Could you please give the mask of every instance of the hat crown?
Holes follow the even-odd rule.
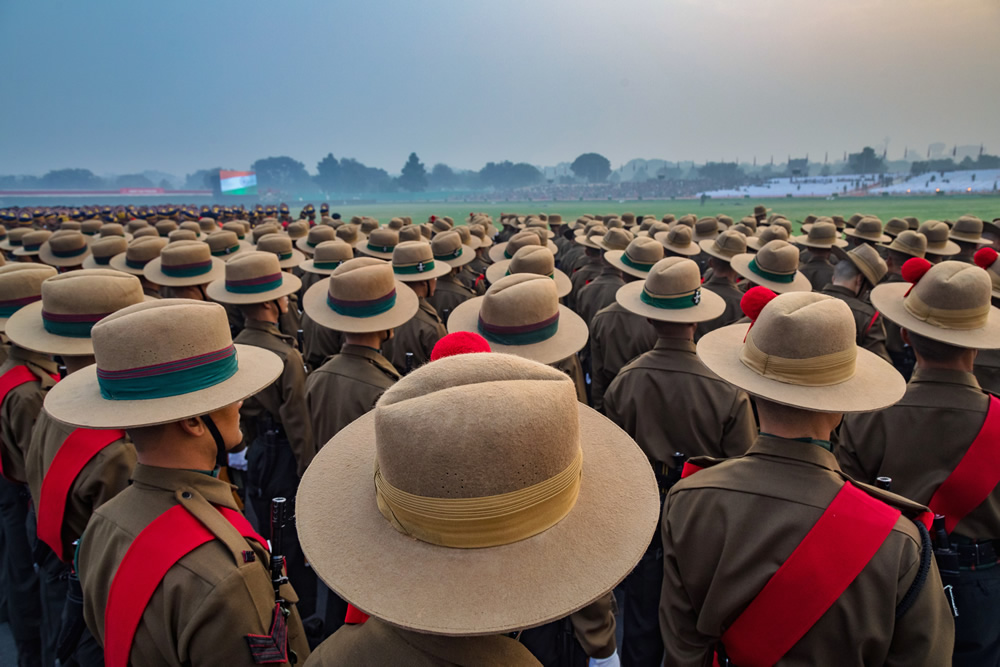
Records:
[[[307,223],[300,221],[292,222],[287,226],[286,231],[288,235],[291,239],[297,239],[307,235],[309,227]]]
[[[86,269],[53,276],[41,284],[41,292],[44,313],[64,315],[83,314],[108,314],[129,306],[143,302],[144,298],[141,282],[135,276],[109,269]]]
[[[352,246],[341,240],[324,241],[315,247],[314,261],[318,262],[345,261],[352,259],[354,256]]]
[[[51,249],[58,252],[78,250],[88,245],[86,237],[80,231],[66,231],[51,236],[48,242]]]
[[[344,240],[349,243],[354,244],[359,240],[359,226],[355,224],[346,224],[337,228],[335,232],[336,237]]]
[[[385,228],[381,228],[373,230],[368,238],[368,246],[376,248],[389,248],[390,250],[399,243],[399,235],[396,230]]]
[[[8,233],[8,240],[11,242],[22,243],[25,236],[35,231],[30,228],[25,228],[17,228],[11,229]]]
[[[461,239],[461,243],[467,245],[471,242],[471,231],[467,225],[460,225],[452,228],[452,230],[458,234]]]
[[[119,223],[107,223],[102,225],[99,231],[99,235],[102,237],[120,237],[124,238],[125,232],[124,227]]]
[[[257,226],[252,231],[252,236],[254,243],[258,243],[264,236],[271,234],[275,234],[279,232],[279,226],[276,224],[269,224],[271,223]]]
[[[238,235],[234,231],[224,230],[220,230],[210,234],[206,237],[206,241],[212,253],[221,252],[238,245],[239,243]]]
[[[786,359],[807,359],[840,353],[849,355],[849,349],[856,355],[856,333],[854,319],[849,306],[842,300],[812,292],[791,292],[776,296],[762,309],[748,336],[753,338],[753,345],[765,354]]]
[[[334,270],[330,277],[328,290],[330,298],[347,302],[372,301],[383,298],[395,289],[395,282],[392,266],[388,263],[378,259],[369,257],[363,257],[346,261]]]
[[[663,245],[651,238],[647,237],[636,237],[627,246],[625,253],[631,260],[644,264],[654,264],[662,259],[664,255],[664,250]]]
[[[399,230],[399,242],[410,241],[416,241],[421,240],[424,238],[419,226],[410,224],[405,226]]]
[[[737,231],[731,230],[725,230],[714,240],[714,249],[720,253],[732,256],[739,254],[745,253],[747,248],[747,237]]]
[[[450,255],[460,250],[463,246],[462,239],[457,231],[449,231],[435,236],[431,243],[434,256],[441,256]]]
[[[181,240],[169,244],[162,248],[159,254],[162,266],[179,267],[191,264],[196,264],[210,262],[211,258],[211,250],[207,243],[193,240]]]
[[[656,234],[663,232],[669,232],[671,226],[667,223],[658,221],[653,221],[647,229],[647,232],[650,237],[655,237]]]
[[[535,246],[525,246],[516,252],[509,265],[508,270],[509,274],[518,274],[523,273],[550,276],[555,272],[555,262],[553,253],[547,247]]]
[[[270,252],[258,251],[251,251],[236,256],[225,265],[225,279],[227,283],[250,281],[267,277],[280,276],[281,270],[277,255]]]
[[[167,219],[159,221],[155,224],[155,228],[158,234],[165,237],[172,231],[178,229],[178,225],[175,221]]]
[[[812,242],[819,242],[823,243],[828,242],[832,243],[838,236],[838,231],[834,223],[825,221],[822,218],[813,223],[808,232],[807,239]]]
[[[991,302],[992,283],[988,274],[978,266],[956,261],[944,261],[931,267],[916,283],[904,299],[905,304],[910,305],[914,297],[926,307],[940,311],[989,311]],[[909,312],[914,313],[913,309],[908,307]]]
[[[52,232],[45,230],[32,230],[22,238],[22,244],[25,246],[39,246],[49,240],[49,238],[53,236]]]
[[[615,227],[608,229],[602,239],[603,244],[606,249],[618,250],[622,250],[626,249],[633,238],[633,234],[623,228]]]
[[[86,234],[93,235],[97,233],[101,230],[105,223],[98,220],[89,220],[78,224],[77,229]],[[61,229],[66,229],[68,228],[62,225]],[[118,224],[116,223],[106,223],[109,224]]]
[[[283,234],[270,234],[261,238],[257,245],[258,250],[278,255],[283,254],[287,254],[292,252],[292,242],[291,238]]]
[[[868,244],[862,244],[847,253],[854,261],[864,267],[863,273],[873,285],[878,283],[884,277],[888,270],[885,262],[874,247]]]
[[[977,237],[981,236],[983,229],[983,221],[973,216],[961,216],[955,223],[951,230],[953,234]]]
[[[201,232],[201,226],[197,222],[191,221],[187,221],[180,223],[179,228],[182,230],[187,230],[193,232],[197,237]]]
[[[882,222],[878,219],[873,217],[867,217],[859,221],[855,228],[855,233],[864,236],[881,236],[883,228]]]
[[[926,236],[916,231],[907,229],[906,231],[900,232],[890,245],[889,249],[902,249],[918,256],[923,256],[926,252],[928,240]]]
[[[788,232],[781,226],[774,226],[773,225],[765,228],[758,233],[758,242],[763,245],[765,245],[771,241],[775,240],[788,241],[789,236]]]
[[[421,240],[419,241],[407,241],[397,244],[392,252],[392,262],[393,266],[409,266],[423,262],[426,263],[433,262],[434,258],[434,254],[431,243]]]
[[[695,233],[701,236],[706,236],[714,234],[718,232],[718,227],[719,223],[718,219],[710,217],[705,217],[697,220],[694,227]]]
[[[516,234],[510,238],[507,247],[507,253],[511,256],[523,247],[531,245],[536,246],[542,245],[542,241],[538,235],[529,231],[524,231]]]
[[[361,223],[359,228],[361,232],[367,234],[372,232],[379,228],[379,225],[377,220],[370,218],[365,218]]]
[[[909,225],[905,220],[898,218],[891,218],[885,225],[883,229],[885,233],[895,236],[904,231],[909,229]]]
[[[223,224],[221,229],[224,231],[228,231],[240,236],[245,235],[247,229],[242,221],[232,221]]]
[[[487,290],[480,307],[480,319],[488,325],[504,327],[516,327],[536,324],[556,317],[559,312],[558,294],[555,282],[543,276],[525,273],[519,273],[501,278]]]
[[[49,278],[57,275],[56,269],[47,265],[18,263],[0,267],[0,302],[6,302],[34,297],[40,297],[42,283]]]
[[[692,244],[692,228],[682,224],[677,224],[670,229],[665,238],[665,243],[670,246],[685,247]]]
[[[127,251],[128,245],[128,241],[122,236],[107,236],[96,240],[91,246],[91,254],[96,257],[107,258]]]
[[[67,220],[60,223],[60,230],[70,230],[77,231],[81,230],[82,224],[76,221]]]
[[[322,242],[334,240],[337,236],[336,232],[332,227],[320,225],[309,230],[307,238],[307,242],[313,245],[317,245]]]
[[[656,263],[650,270],[645,280],[644,289],[647,293],[655,297],[672,297],[692,293],[701,287],[701,280],[700,271],[697,263],[690,259],[678,257],[668,257]]]
[[[781,275],[789,275],[794,273],[798,270],[799,258],[799,252],[797,248],[786,241],[778,240],[773,240],[762,246],[755,256],[755,263],[764,271]]]
[[[947,224],[941,221],[933,220],[928,220],[919,226],[918,232],[925,236],[928,244],[944,244],[948,239],[950,229]]]
[[[171,244],[182,241],[197,241],[197,236],[194,231],[183,229],[179,229],[173,231],[168,234],[168,239]]]

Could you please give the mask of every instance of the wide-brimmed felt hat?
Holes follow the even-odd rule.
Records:
[[[708,368],[723,379],[753,395],[778,403],[817,412],[849,413],[874,411],[891,405],[900,399],[905,391],[905,380],[891,365],[872,353],[856,345],[856,326],[850,307],[843,300],[816,293],[796,292],[776,296],[756,313],[746,313],[754,320],[752,324],[733,324],[708,333],[699,340],[696,353]],[[753,288],[754,298],[767,290]]]
[[[19,257],[28,256],[37,256],[40,252],[41,246],[53,236],[52,232],[45,230],[32,230],[21,239],[22,245],[13,251],[14,255]]]
[[[6,334],[16,345],[47,355],[84,356],[94,354],[90,335],[92,327],[100,320],[112,313],[145,300],[140,281],[134,276],[110,269],[93,269],[76,271],[54,276],[44,281],[41,286],[41,302],[31,303],[14,313],[6,323]]]
[[[664,257],[664,248],[662,244],[652,238],[644,237],[637,237],[631,241],[625,250],[609,251],[605,252],[604,258],[608,263],[629,275],[641,278],[645,278],[653,266]]]
[[[174,243],[180,241],[198,241],[200,237],[193,232],[194,231],[183,229],[179,229],[173,231],[168,234],[168,243]]]
[[[873,246],[869,244],[862,244],[857,247],[845,253],[845,258],[852,262],[872,286],[879,284],[886,274],[888,270],[886,263],[881,257]]]
[[[215,232],[208,234],[205,239],[210,248],[211,255],[226,262],[242,253],[251,251],[253,247],[248,241],[240,240],[236,232],[229,230],[220,230]]]
[[[403,282],[417,282],[434,279],[451,273],[452,267],[445,262],[435,259],[431,243],[422,240],[420,241],[409,241],[398,244],[393,252],[391,265],[396,279]]]
[[[133,239],[143,238],[147,237],[160,238],[160,236],[153,227],[149,226],[136,230],[133,234]],[[168,239],[164,238],[165,242]]]
[[[220,225],[214,218],[208,217],[200,217],[197,224],[203,233],[208,234],[214,233],[220,229]]]
[[[204,235],[198,222],[191,220],[190,220],[179,223],[179,230],[185,230],[195,234],[196,239],[201,239]]]
[[[312,255],[316,246],[324,242],[334,240],[338,238],[334,227],[326,225],[317,225],[309,230],[307,236],[299,239],[295,243],[297,248],[302,251],[307,255]]]
[[[729,262],[735,255],[747,253],[748,238],[738,231],[727,229],[712,240],[701,240],[699,243],[701,250],[709,255],[725,262]]]
[[[301,279],[290,272],[282,271],[277,255],[258,250],[241,254],[227,263],[221,263],[224,268],[223,276],[206,285],[205,292],[210,299],[224,304],[241,305],[265,303],[296,292],[301,288]]]
[[[90,254],[83,260],[82,267],[88,269],[109,268],[111,258],[126,251],[128,246],[128,242],[124,237],[118,236],[108,236],[99,238],[90,244]]]
[[[307,236],[310,227],[308,223],[300,220],[288,224],[284,232],[294,241]]]
[[[304,261],[298,266],[302,271],[323,275],[329,275],[344,262],[354,258],[354,250],[352,246],[339,239],[323,242],[314,248],[313,257]]]
[[[532,232],[526,231],[522,231],[512,236],[508,242],[496,244],[487,252],[492,262],[497,262],[506,259],[512,259],[513,255],[522,247],[529,245],[545,246],[549,248],[554,254],[558,254],[558,248],[550,241],[544,244],[538,235]],[[601,236],[606,230],[602,226]],[[577,243],[581,242],[578,236]]]
[[[372,231],[370,235],[364,240],[358,242],[353,246],[363,254],[387,260],[392,258],[394,249],[399,242],[399,233],[393,229],[385,228],[380,228]]]
[[[411,224],[404,227],[398,231],[399,239],[400,242],[409,241],[418,241],[427,240],[424,234],[422,234],[420,226]]]
[[[389,263],[375,258],[363,257],[347,261],[333,271],[329,278],[317,282],[307,290],[302,301],[303,309],[313,321],[327,328],[348,333],[368,333],[392,329],[402,325],[415,315],[419,307],[417,294],[405,284],[397,279]]]
[[[33,231],[30,227],[20,227],[9,230],[5,238],[0,243],[0,248],[7,252],[11,252],[21,247],[24,237]]]
[[[643,282],[635,281],[622,286],[616,293],[616,301],[625,309],[648,319],[679,323],[692,323],[708,321],[717,318],[725,311],[726,303],[721,297],[702,287],[699,267],[693,260],[680,257],[667,257],[654,265]]]
[[[235,233],[240,240],[244,240],[246,235],[249,230],[249,224],[244,221],[234,220],[223,224],[221,228],[224,231],[229,231]]]
[[[509,354],[483,353],[445,357],[417,369],[386,391],[373,410],[342,430],[317,455],[303,477],[299,490],[298,530],[304,551],[321,579],[340,596],[384,622],[425,633],[449,635],[489,635],[538,625],[567,616],[615,587],[641,558],[656,527],[659,511],[658,492],[647,459],[631,439],[612,422],[576,400],[574,385],[562,372]],[[504,419],[468,420],[481,408],[481,400],[504,403]],[[580,548],[583,543],[616,544],[609,553]],[[497,605],[497,585],[503,586],[505,602]],[[477,521],[464,520],[472,512]]]
[[[773,240],[761,247],[756,254],[750,253],[734,256],[730,262],[731,267],[740,275],[755,284],[763,286],[777,293],[804,291],[811,291],[812,287],[808,278],[798,271],[799,259],[799,250],[789,243],[779,240]]]
[[[435,235],[431,242],[434,259],[438,262],[442,262],[453,268],[465,266],[474,260],[476,256],[475,249],[463,243],[461,234],[453,230]]]
[[[57,421],[79,427],[100,429],[140,427],[172,422],[212,412],[247,398],[272,383],[282,373],[283,365],[277,354],[259,347],[232,343],[225,309],[220,304],[184,299],[161,299],[137,304],[115,312],[94,325],[91,334],[96,363],[69,375],[49,391],[45,399],[45,409]]]
[[[695,222],[693,240],[698,243],[704,240],[712,240],[716,238],[720,232],[728,228],[728,226],[719,222],[718,218],[710,217],[704,217],[699,219]]]
[[[56,234],[50,237],[39,249],[38,256],[41,261],[51,266],[64,267],[80,266],[91,251],[88,239],[79,231],[67,230]]]
[[[818,221],[811,225],[804,235],[790,237],[790,241],[798,245],[811,248],[826,249],[831,249],[833,246],[844,247],[848,246],[847,241],[841,238],[841,234],[832,222]]]
[[[890,244],[879,244],[882,247],[916,257],[923,258],[925,255],[927,247],[927,239],[924,235],[912,230],[904,230],[897,235]]]
[[[589,224],[583,229],[574,231],[574,242],[580,245],[594,249],[601,249],[597,242],[608,232],[608,228],[601,224]]]
[[[991,305],[992,282],[988,273],[978,266],[956,261],[944,261],[933,266],[926,259],[913,258],[903,265],[903,276],[908,282],[888,283],[875,287],[871,293],[872,304],[889,320],[919,335],[963,348],[1000,349],[1000,311]]]
[[[774,240],[789,241],[789,234],[784,227],[776,225],[771,225],[759,230],[755,236],[746,237],[746,244],[748,248],[754,251],[758,251],[761,247]]]
[[[701,253],[701,248],[698,244],[694,242],[692,228],[682,223],[678,222],[669,231],[657,233],[654,238],[662,244],[666,250],[670,251],[677,254],[687,256],[693,256]]]
[[[117,223],[106,223],[100,220],[92,219],[78,223],[78,230],[85,236],[91,239],[96,238],[105,224],[119,224]]]
[[[767,208],[762,205],[756,205],[754,208],[754,216],[766,216],[772,209]]]
[[[162,249],[158,256],[150,260],[143,268],[143,275],[149,281],[161,286],[183,286],[204,285],[223,277],[225,262],[218,258],[212,257],[210,247],[202,241],[188,240],[170,243]]]
[[[494,351],[513,354],[549,364],[559,361],[581,350],[588,340],[588,327],[580,316],[559,303],[558,291],[554,280],[535,274],[521,273],[503,277],[491,285],[484,296],[467,300],[453,310],[447,322],[448,331],[472,331],[486,337]]]
[[[887,235],[894,238],[900,233],[909,229],[908,223],[904,220],[898,217],[894,217],[887,221],[882,231]]]
[[[927,242],[926,253],[942,256],[951,256],[961,253],[961,248],[953,241],[949,240],[950,233],[950,229],[946,223],[935,220],[927,220],[919,227],[918,232],[927,238]]]
[[[539,246],[525,246],[516,252],[513,259],[497,262],[487,267],[486,272],[486,280],[492,284],[509,275],[525,273],[546,276],[554,280],[559,298],[565,297],[572,291],[572,284],[568,275],[556,268],[554,255],[547,248]]]
[[[992,287],[992,294],[994,298],[1000,298],[1000,262],[998,262],[998,253],[992,248],[980,248],[976,253],[974,259],[976,264],[985,270],[991,281]]]
[[[616,227],[614,228],[609,228],[605,234],[599,240],[595,241],[597,246],[606,251],[624,251],[635,236],[629,231],[623,228]]]
[[[471,232],[470,226],[466,225],[456,225],[452,230],[460,235],[462,244],[470,247],[475,250],[481,247],[481,240],[478,236],[474,236]]]
[[[153,226],[157,232],[158,235],[164,237],[168,237],[169,233],[178,229],[179,227],[176,221],[169,219],[164,219],[156,222]]]
[[[131,233],[127,232],[124,226],[119,223],[104,223],[96,236],[90,237],[90,243],[95,243],[100,239],[111,237],[121,237],[127,240],[132,240],[133,236]]]
[[[298,267],[305,259],[305,255],[293,247],[292,239],[284,234],[272,234],[261,238],[257,245],[257,251],[275,254],[279,260],[279,265],[282,269]]]
[[[271,222],[258,225],[251,230],[251,243],[255,245],[265,236],[271,234],[276,234],[281,233],[282,230],[280,224],[276,222]]]
[[[486,248],[491,247],[494,243],[493,238],[488,234],[488,230],[481,224],[471,224],[469,228],[470,233],[475,240],[479,243],[478,248]]]
[[[654,220],[650,222],[650,224],[640,231],[636,232],[636,236],[645,236],[649,238],[655,238],[656,234],[668,232],[671,228],[669,223]]]
[[[360,225],[352,224],[346,224],[339,227],[335,230],[335,236],[353,245],[355,245],[366,240],[367,236],[361,232]]]
[[[54,267],[41,264],[19,262],[0,266],[0,333],[4,332],[7,323],[10,317],[22,308],[41,300],[41,285],[47,279],[58,274]]]
[[[159,256],[160,252],[168,245],[167,239],[156,236],[151,237],[138,237],[131,242],[124,253],[111,258],[109,266],[114,269],[135,275],[142,276],[144,267],[151,261]]]
[[[992,240],[982,237],[982,233],[984,225],[982,220],[973,216],[961,216],[952,227],[949,235],[951,240],[961,242],[983,245],[992,245]]]
[[[859,221],[857,225],[844,231],[845,235],[874,243],[886,243],[891,241],[891,237],[883,233],[883,226],[881,220],[875,217],[865,217]]]

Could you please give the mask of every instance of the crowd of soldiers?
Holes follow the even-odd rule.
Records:
[[[0,209],[0,618],[9,622],[21,665],[382,664],[433,665],[1000,665],[1000,455],[1000,310],[1000,225],[967,214],[954,221],[810,216],[796,223],[761,206],[738,222],[726,216],[537,215],[469,213],[468,220],[352,217],[307,205],[295,218],[282,206],[150,206]]]

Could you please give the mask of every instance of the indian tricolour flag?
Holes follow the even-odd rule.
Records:
[[[229,171],[222,170],[220,173],[220,189],[223,194],[232,195],[257,195],[257,181],[255,172]]]

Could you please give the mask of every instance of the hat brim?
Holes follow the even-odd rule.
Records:
[[[49,355],[78,356],[94,355],[92,339],[88,337],[72,337],[53,335],[45,329],[41,314],[43,305],[40,301],[24,306],[7,319],[4,332],[10,340],[20,347],[36,352]],[[155,297],[144,296],[144,301],[156,301]]]
[[[832,249],[834,246],[843,248],[847,246],[848,242],[844,239],[837,238],[831,244],[821,243],[817,243],[809,241],[808,235],[802,235],[798,236],[789,236],[789,242],[805,247],[820,249]]]
[[[703,240],[698,243],[701,250],[712,257],[728,263],[735,255],[744,253],[734,253],[729,255],[719,252],[715,249],[715,239],[711,239],[709,240]],[[748,246],[749,244],[749,238],[748,240]]]
[[[316,456],[303,476],[298,493],[298,531],[303,550],[320,578],[336,593],[366,613],[394,625],[429,634],[460,636],[493,634],[537,626],[564,617],[595,600],[620,583],[645,552],[658,522],[657,486],[646,457],[627,434],[595,410],[579,404],[583,471],[578,498],[568,515],[544,532],[511,544],[487,548],[461,549],[436,546],[399,533],[379,512],[371,476],[375,458],[375,415],[371,411],[341,430]],[[587,544],[614,544],[614,549],[589,549]],[[498,604],[498,591],[502,588],[503,604]]]
[[[487,281],[492,284],[506,276],[512,261],[506,259],[488,266],[485,273]],[[559,269],[555,269],[553,276],[559,298],[563,298],[572,291],[572,283],[568,275]]]
[[[303,253],[293,248],[292,253],[292,257],[284,260],[279,259],[279,267],[283,269],[294,268],[298,267],[306,258]]]
[[[282,373],[284,365],[276,354],[260,347],[235,344],[239,366],[236,373],[227,380],[208,388],[176,396],[143,400],[110,400],[102,398],[96,375],[96,365],[91,365],[68,376],[55,385],[46,395],[44,405],[47,412],[57,421],[78,427],[100,429],[120,428],[125,429],[168,423],[209,413],[247,398],[268,386]]]
[[[947,257],[953,256],[958,254],[961,252],[961,248],[955,242],[948,240],[943,244],[933,248],[929,242],[925,254],[929,254]]]
[[[23,246],[14,250],[13,253],[14,256],[22,257],[27,256],[38,256],[40,253],[40,249],[32,251],[26,250]]]
[[[992,241],[984,237],[963,236],[960,232],[958,233],[952,231],[949,236],[949,240],[987,246],[992,245]]]
[[[212,255],[216,258],[228,263],[230,261],[234,258],[240,256],[245,253],[256,249],[247,240],[238,240],[238,249],[230,254],[220,256]],[[301,256],[304,260],[304,255]]]
[[[85,258],[90,255],[89,243],[85,248],[85,252],[72,257],[58,257],[53,254],[48,243],[42,245],[38,253],[39,258],[46,264],[56,267],[60,267],[81,266]]]
[[[556,333],[550,338],[541,342],[523,345],[504,345],[490,341],[491,351],[515,355],[545,364],[553,364],[574,354],[586,345],[589,334],[588,327],[582,318],[567,307],[559,304],[559,321]],[[480,333],[478,325],[480,309],[485,296],[469,299],[457,306],[451,313],[446,324],[449,333],[460,331]]]
[[[130,267],[126,264],[126,251],[114,256],[110,259],[107,267],[122,272],[141,277],[144,277],[144,273],[143,269],[137,269]]]
[[[987,349],[1000,349],[1000,310],[991,306],[989,312],[986,325],[981,328],[964,330],[960,329],[944,329],[918,319],[908,312],[904,305],[904,296],[913,285],[907,282],[878,284],[871,292],[871,302],[882,315],[901,327],[927,338],[964,348]]]
[[[0,248],[4,251],[12,253],[23,246],[20,245],[12,245],[9,238],[0,241]]]
[[[919,250],[900,247],[892,247],[891,244],[879,244],[879,247],[883,248],[911,256],[916,257],[923,258],[926,253],[924,252],[917,251]]]
[[[305,260],[297,266],[298,268],[303,271],[310,273],[322,275],[331,275],[337,268],[327,269],[315,268],[315,259],[311,258]],[[339,263],[341,263],[348,260],[343,260]]]
[[[451,273],[452,269],[450,265],[439,260],[434,260],[434,268],[429,271],[417,274],[399,274],[394,272],[394,278],[398,281],[406,283],[415,282],[420,282],[436,278],[442,277]]]
[[[210,299],[219,303],[235,305],[247,305],[268,302],[297,292],[301,287],[301,279],[292,273],[284,271],[281,272],[282,284],[276,288],[264,292],[250,293],[235,293],[227,290],[225,284],[225,275],[224,270],[222,276],[213,281],[205,287],[205,293]]]
[[[646,278],[649,274],[649,270],[644,271],[627,265],[621,260],[625,252],[622,250],[606,251],[603,258],[615,268],[631,276],[639,278]]]
[[[883,233],[877,237],[869,236],[856,233],[856,228],[847,229],[842,232],[844,234],[851,237],[877,244],[891,242],[892,238],[888,234]]]
[[[582,235],[578,235],[573,239],[575,243],[588,248],[597,249],[604,249],[595,242],[591,241],[586,237]]]
[[[641,296],[644,286],[644,282],[636,281],[627,284],[618,289],[615,296],[617,303],[630,312],[646,318],[659,321],[679,323],[698,323],[712,320],[722,315],[726,307],[725,301],[719,296],[707,288],[702,288],[700,302],[691,308],[676,309],[658,308],[642,301]]]
[[[197,276],[181,277],[174,277],[166,275],[162,269],[162,257],[156,257],[148,262],[143,269],[142,275],[149,281],[161,286],[177,287],[203,285],[225,278],[225,262],[218,258],[211,256],[211,268],[209,272]]]
[[[306,256],[312,256],[315,252],[315,247],[309,246],[307,237],[303,237],[295,241],[295,247],[303,252]],[[334,239],[325,239],[328,240],[336,240],[336,236]]]
[[[504,254],[505,251],[508,245],[508,241],[494,246],[488,251],[488,256],[492,262],[497,262],[509,259]],[[551,240],[547,242],[546,247],[553,252],[554,255],[558,255],[558,248]],[[590,247],[597,247],[595,246],[587,246]]]
[[[353,245],[354,248],[359,252],[367,256],[373,257],[385,260],[391,260],[393,255],[393,250],[391,249],[387,252],[375,251],[368,248],[367,240],[363,240]]]
[[[858,347],[854,377],[835,385],[814,387],[791,384],[763,377],[746,366],[740,359],[740,353],[750,325],[745,323],[726,326],[704,335],[699,341],[697,347],[697,355],[709,369],[724,380],[753,395],[782,404],[818,412],[837,413],[871,412],[894,404],[903,396],[906,386],[904,378],[888,363],[868,350]]]
[[[756,256],[752,253],[747,253],[734,256],[730,261],[731,267],[740,275],[754,284],[767,288],[779,294],[789,292],[812,291],[812,285],[807,277],[797,270],[794,275],[793,281],[789,283],[783,283],[767,279],[752,272],[749,268],[749,262]]]
[[[476,257],[476,253],[475,249],[468,245],[464,244],[461,246],[462,252],[459,257],[452,259],[441,259],[435,258],[435,262],[442,262],[453,268],[458,268],[466,265],[472,262]]]
[[[666,240],[670,232],[668,231],[655,233],[654,239],[659,242],[666,249],[678,254],[686,256],[695,256],[701,252],[701,247],[693,241],[689,246],[678,246],[673,244],[669,244]]]
[[[419,307],[419,300],[415,292],[403,282],[395,279],[396,301],[392,308],[385,312],[372,317],[350,317],[335,312],[327,305],[327,298],[330,278],[326,278],[315,283],[306,292],[302,299],[303,310],[316,323],[327,328],[347,333],[368,333],[396,328],[408,321],[416,314]]]
[[[106,269],[113,268],[108,264],[98,264],[94,256],[91,254],[86,257],[81,265],[85,269]]]

